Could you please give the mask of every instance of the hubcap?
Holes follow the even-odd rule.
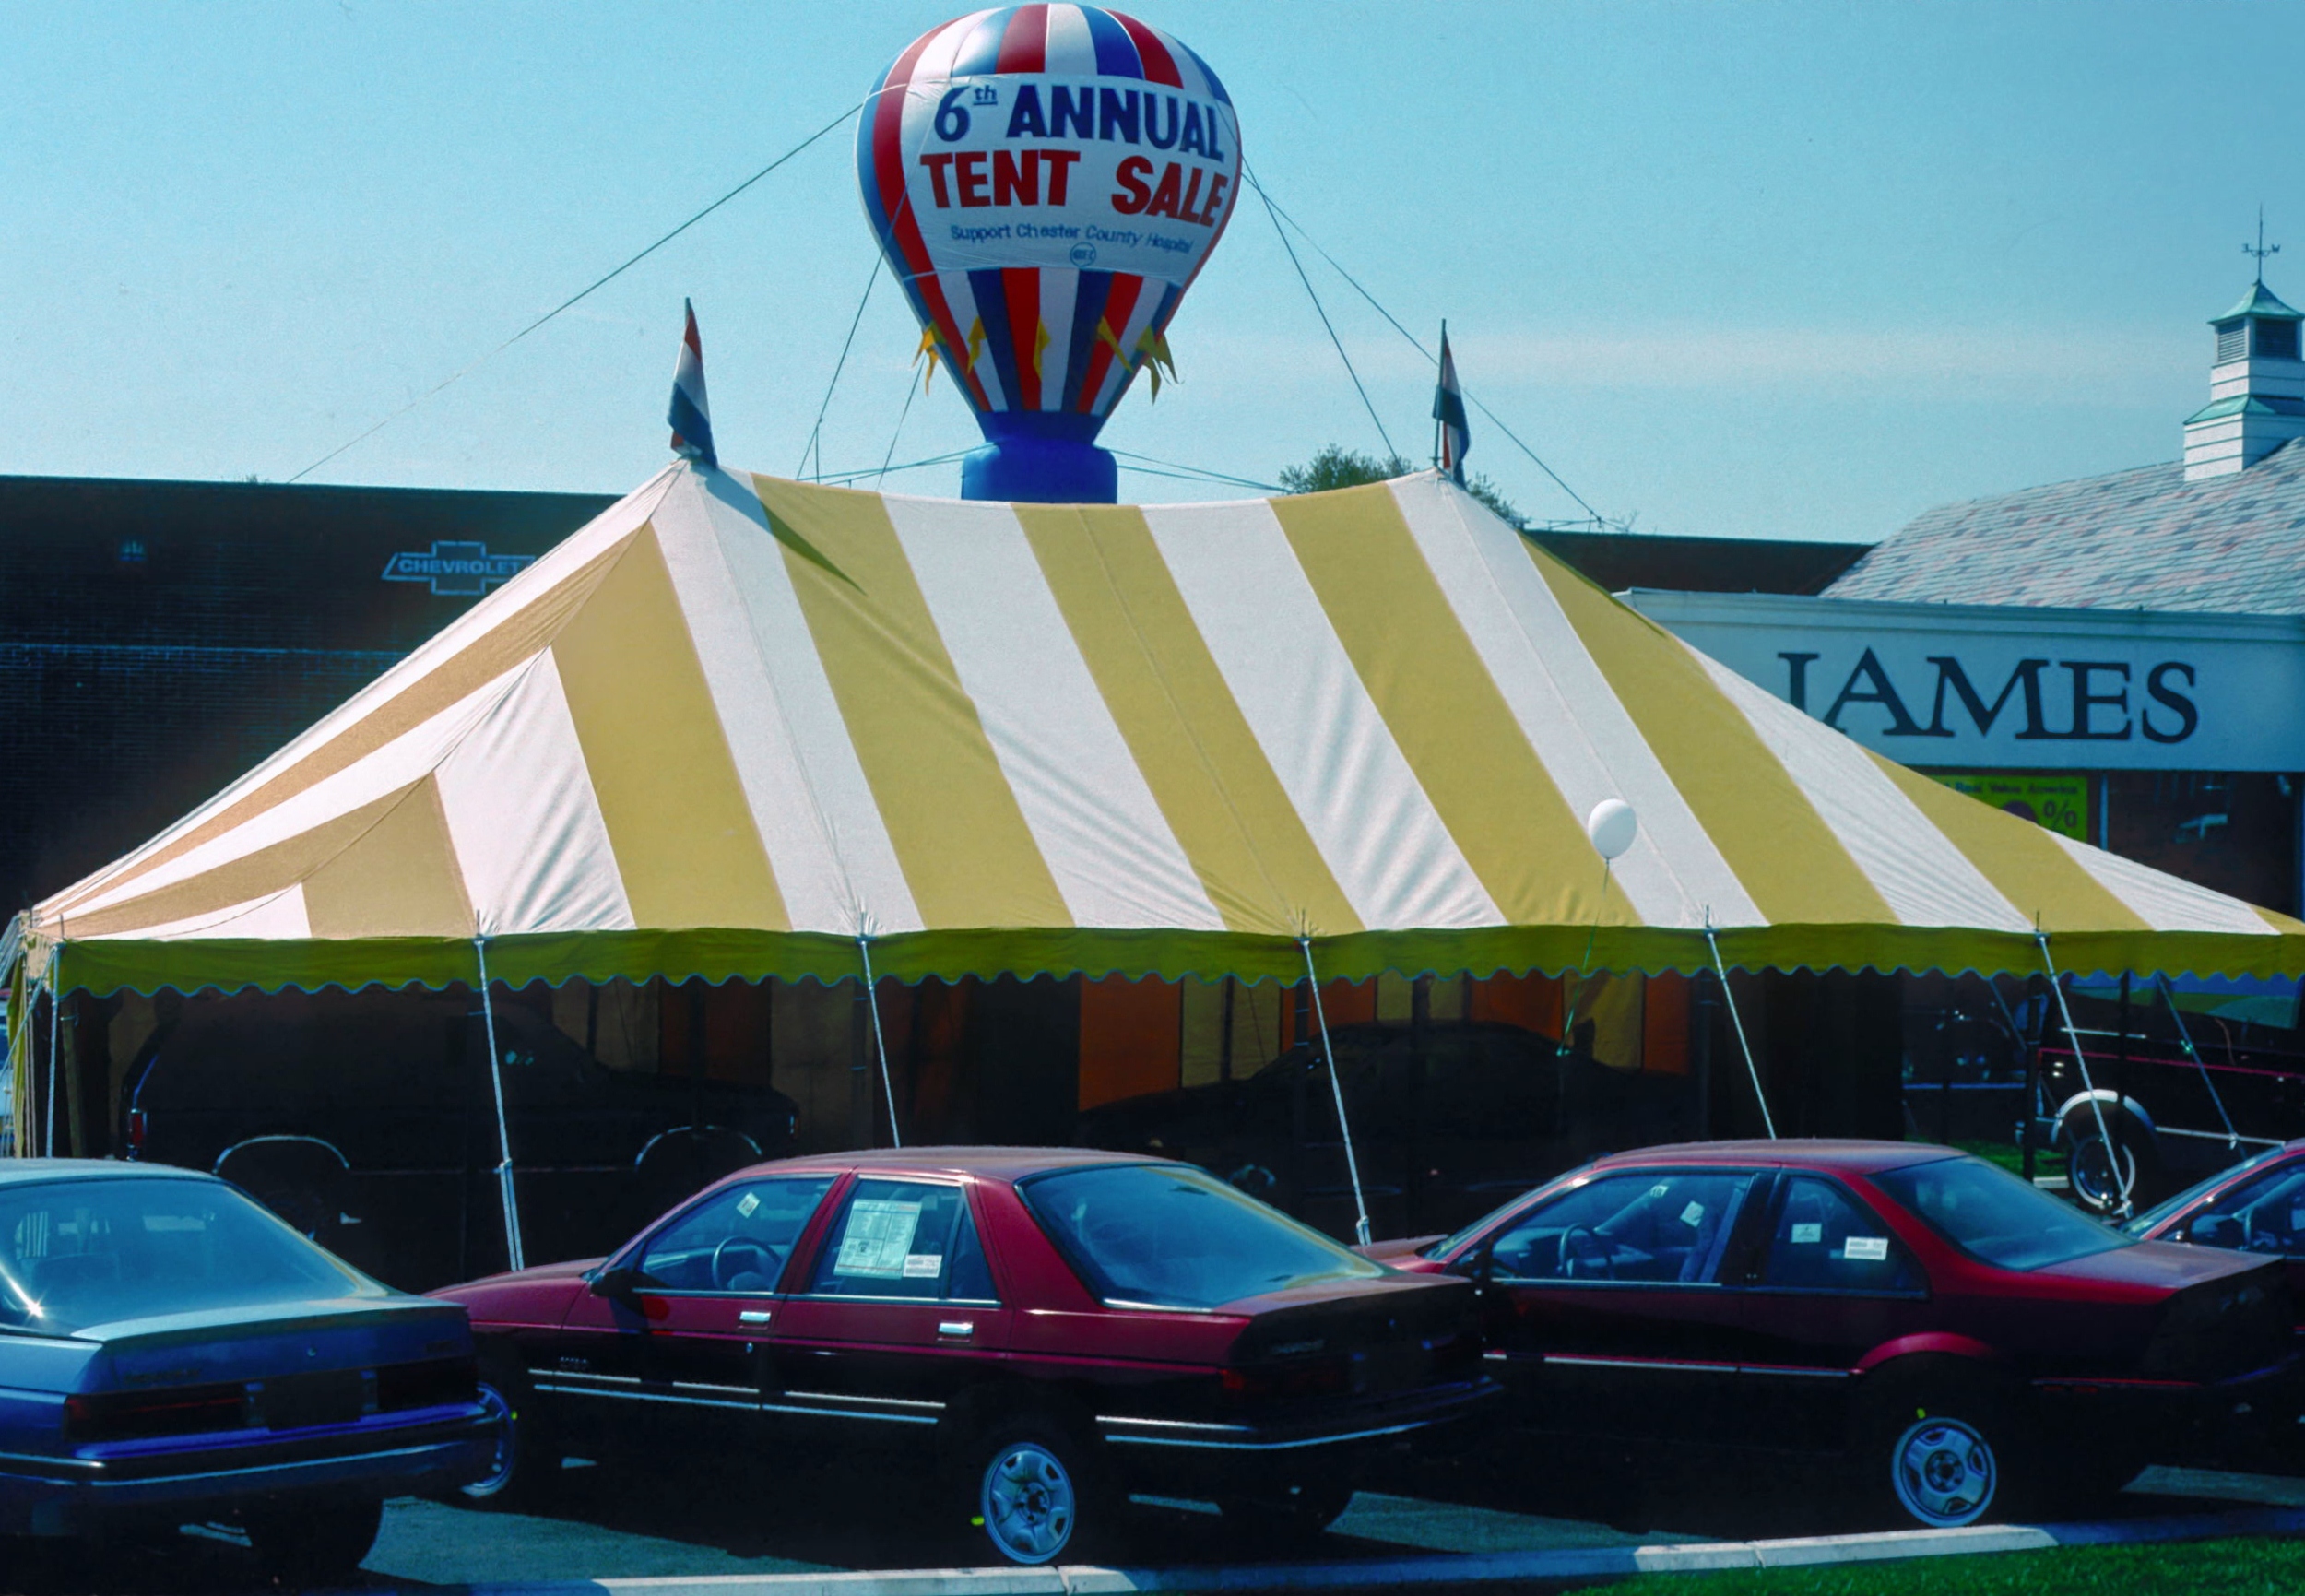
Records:
[[[1959,1527],[1975,1521],[1990,1507],[1997,1484],[1997,1463],[1991,1445],[1977,1429],[1957,1419],[1924,1419],[1907,1429],[1896,1447],[1892,1460],[1893,1484],[1900,1503],[1916,1520],[1933,1528]]]
[[[986,1531],[997,1549],[1011,1561],[1025,1564],[1046,1563],[1064,1548],[1073,1531],[1077,1504],[1074,1482],[1059,1459],[1037,1442],[1021,1441],[1007,1446],[995,1455],[984,1473],[979,1504]]]
[[[2070,1177],[2079,1195],[2091,1208],[2107,1212],[2120,1205],[2135,1185],[2135,1153],[2128,1147],[2119,1147],[2110,1157],[2103,1141],[2092,1136],[2076,1148],[2070,1164]]]
[[[489,1497],[502,1490],[512,1476],[515,1460],[514,1414],[506,1398],[495,1386],[483,1380],[478,1388],[478,1401],[494,1429],[495,1442],[487,1473],[462,1487],[466,1495],[474,1497]]]

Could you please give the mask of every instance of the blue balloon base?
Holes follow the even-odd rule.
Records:
[[[963,457],[961,497],[964,500],[1059,503],[1113,503],[1117,502],[1117,472],[1116,459],[1104,449],[1076,439],[1011,435],[989,442]]]

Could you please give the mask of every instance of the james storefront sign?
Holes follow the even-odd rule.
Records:
[[[2294,771],[2305,769],[2305,619],[1892,603],[1794,597],[1635,591],[1625,596],[1634,606],[1697,648],[1861,743],[1907,764],[1960,769]]]

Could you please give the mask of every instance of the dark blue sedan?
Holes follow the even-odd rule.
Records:
[[[237,1522],[273,1571],[297,1583],[349,1575],[372,1547],[384,1496],[455,1487],[487,1472],[500,1429],[479,1401],[470,1334],[463,1307],[400,1294],[358,1273],[219,1178],[164,1166],[71,1160],[0,1160],[0,1532],[72,1536],[123,1523]]]

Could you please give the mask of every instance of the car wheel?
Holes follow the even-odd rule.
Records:
[[[2136,1209],[2149,1200],[2145,1186],[2152,1176],[2150,1153],[2141,1148],[2137,1136],[2116,1121],[2107,1126],[2111,1146],[2090,1127],[2075,1138],[2067,1155],[2068,1178],[2074,1199],[2087,1210],[2102,1216]]]
[[[380,1498],[367,1497],[271,1507],[246,1515],[244,1525],[252,1546],[264,1567],[283,1585],[297,1588],[339,1584],[350,1578],[372,1550],[380,1529],[383,1506]]]
[[[1958,1528],[2006,1511],[2026,1484],[2016,1432],[2004,1405],[1979,1393],[1922,1395],[1909,1391],[1906,1400],[1883,1402],[1864,1427],[1861,1464],[1868,1506],[1887,1519],[1928,1529]]]
[[[1068,1554],[1079,1558],[1085,1545],[1107,1539],[1117,1501],[1105,1485],[1100,1459],[1065,1426],[1046,1419],[1029,1417],[993,1426],[972,1447],[965,1479],[970,1490],[970,1521],[981,1546],[1010,1565],[1050,1565]]]
[[[1309,1547],[1345,1512],[1354,1494],[1351,1486],[1336,1481],[1280,1485],[1271,1490],[1222,1496],[1219,1502],[1229,1538],[1247,1550],[1269,1552],[1301,1550]]]
[[[538,1500],[557,1478],[561,1460],[530,1415],[526,1384],[500,1367],[484,1366],[478,1386],[478,1401],[496,1422],[496,1445],[485,1474],[458,1487],[458,1498],[476,1506],[512,1507]]]

